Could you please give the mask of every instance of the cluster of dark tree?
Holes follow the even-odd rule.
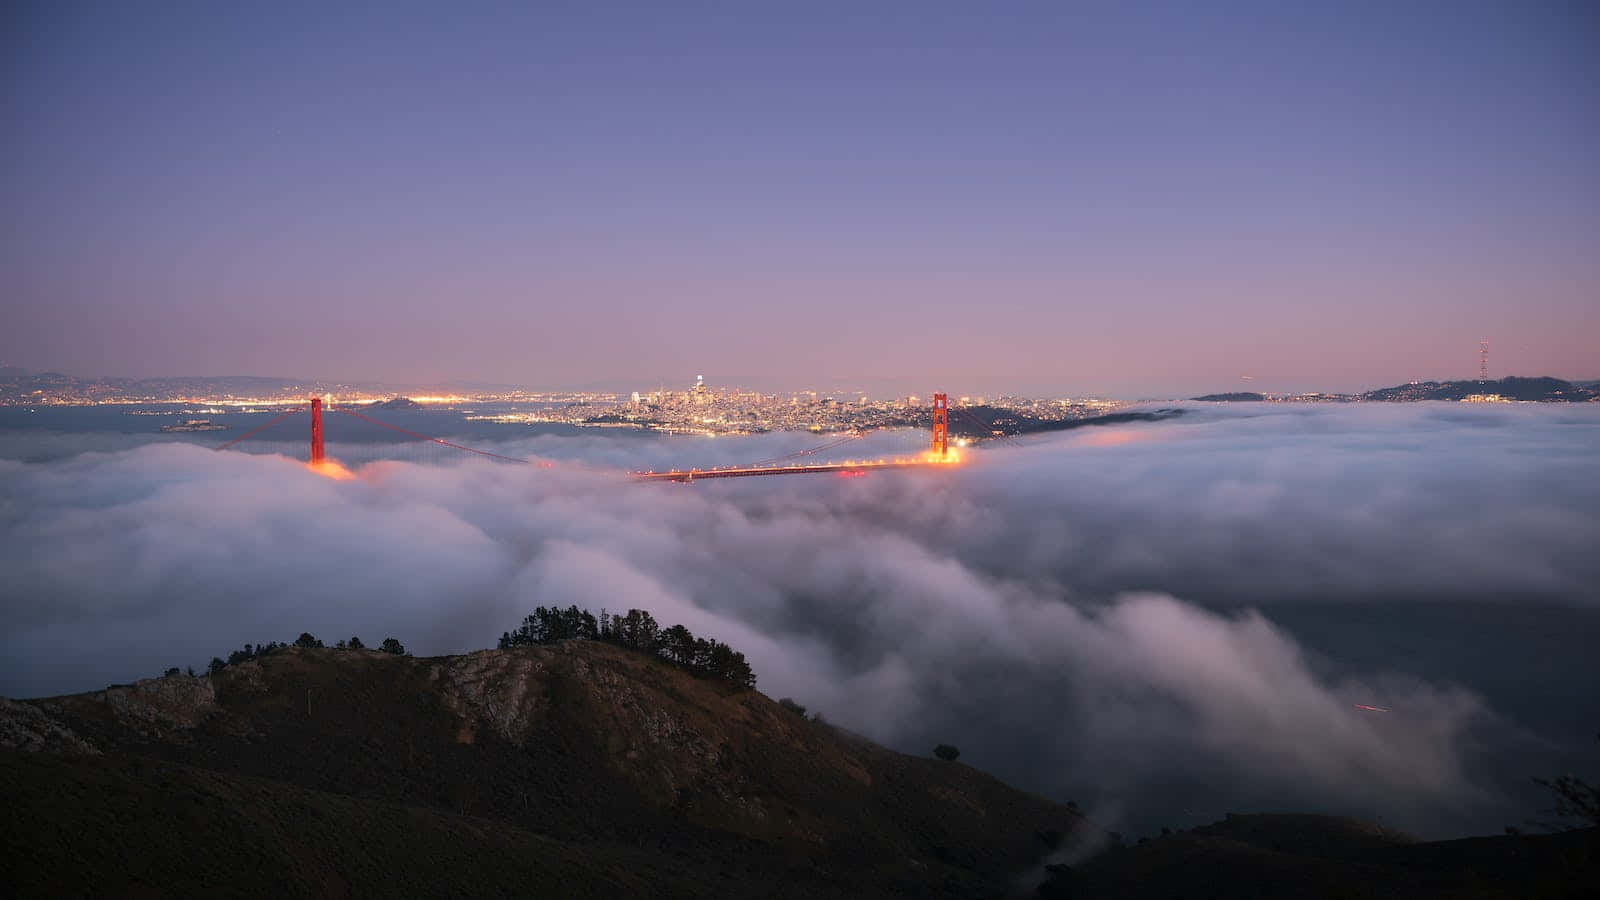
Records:
[[[233,651],[227,658],[213,657],[208,667],[208,673],[213,674],[230,665],[234,665],[263,657],[291,646],[302,648],[324,648],[324,643],[309,633],[303,633],[291,644],[284,644],[276,641],[255,645],[247,644],[239,650]],[[397,639],[390,637],[384,640],[377,649],[383,652],[398,655],[405,655],[407,651]],[[370,649],[357,637],[352,637],[347,640],[341,639],[335,644],[335,649]],[[171,677],[179,674],[178,669],[171,669],[166,674]],[[189,675],[195,674],[191,667]]]
[[[392,637],[387,638],[376,648],[369,648],[358,636],[353,636],[348,639],[341,639],[336,642],[334,649],[347,650],[377,649],[382,652],[398,655],[406,655],[407,651],[399,641]],[[324,648],[324,643],[309,633],[302,633],[292,645],[302,648]]]
[[[1580,823],[1576,827],[1580,828],[1600,826],[1600,785],[1591,784],[1573,774],[1568,773],[1552,779],[1534,778],[1534,782],[1550,790],[1555,798],[1555,807],[1551,812],[1564,822],[1538,822],[1532,823],[1550,831],[1561,831],[1572,827],[1570,820],[1576,819]],[[1600,734],[1596,734],[1596,740],[1600,742]],[[1516,829],[1508,828],[1509,833]]]
[[[1572,774],[1566,774],[1552,779],[1535,778],[1534,781],[1550,790],[1557,801],[1553,813],[1563,819],[1576,819],[1583,823],[1575,827],[1591,827],[1600,826],[1600,786],[1592,785]],[[1552,830],[1563,830],[1564,825],[1546,826]]]
[[[662,629],[647,610],[631,609],[625,614],[612,615],[603,609],[598,617],[573,605],[565,609],[538,607],[513,631],[503,633],[499,643],[501,649],[530,644],[546,644],[575,639],[600,640],[640,650],[677,665],[700,677],[724,680],[742,687],[753,687],[757,679],[742,653],[719,641],[697,638],[682,624]]]
[[[778,704],[780,707],[805,719],[807,710],[805,706],[788,697],[779,698]],[[815,722],[822,723],[827,722],[820,711],[812,713],[810,719]]]

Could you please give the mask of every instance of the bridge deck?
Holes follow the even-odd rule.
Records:
[[[662,472],[631,472],[632,478],[639,481],[670,481],[687,482],[705,479],[825,473],[829,472],[862,473],[873,470],[938,467],[949,464],[923,460],[846,463],[743,468],[736,467]]]

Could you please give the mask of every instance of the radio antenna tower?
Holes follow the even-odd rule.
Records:
[[[1488,380],[1488,365],[1489,345],[1489,341],[1481,341],[1479,350],[1480,362],[1479,380],[1480,384],[1485,384]]]

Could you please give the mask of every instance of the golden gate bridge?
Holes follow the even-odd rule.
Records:
[[[949,433],[949,415],[963,411],[949,406],[946,393],[933,394],[931,448],[918,456],[839,461],[810,460],[866,436],[871,430],[858,430],[835,436],[823,444],[742,465],[682,469],[630,471],[627,477],[638,482],[670,481],[687,483],[699,480],[805,474],[836,473],[847,476],[863,475],[871,471],[949,466],[960,461],[959,453],[951,451]],[[217,451],[231,449],[305,412],[310,412],[309,468],[324,474],[347,477],[348,471],[326,454],[324,435],[325,412],[345,415],[435,446],[505,462],[551,467],[553,463],[506,455],[435,437],[383,421],[360,411],[326,402],[323,397],[310,397],[306,405],[289,409],[267,422],[217,447]],[[987,430],[986,426],[972,418],[968,420]]]

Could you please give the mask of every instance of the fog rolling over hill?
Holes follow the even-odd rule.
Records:
[[[961,746],[964,761],[1057,801],[1076,800],[1109,827],[1135,834],[1214,821],[1229,812],[1301,811],[1348,815],[1435,839],[1498,832],[1548,804],[1531,776],[1588,771],[1600,670],[1587,637],[1599,629],[1600,409],[1587,404],[1418,404],[1186,404],[1184,415],[1024,438],[1020,447],[981,448],[960,468],[887,477],[756,479],[733,485],[637,486],[617,474],[691,452],[717,463],[766,456],[774,438],[663,439],[537,435],[491,445],[501,452],[577,462],[549,469],[487,462],[431,466],[379,462],[341,482],[310,476],[298,461],[169,445],[114,449],[41,463],[0,462],[0,493],[15,500],[0,517],[1,600],[11,626],[0,634],[0,695],[32,697],[86,690],[208,660],[222,649],[298,634],[396,634],[421,655],[483,648],[536,605],[638,606],[745,651],[767,694],[791,697],[891,749],[922,754],[941,741]]]
[[[1384,826],[1322,816],[1238,815],[1200,828],[1133,842],[1088,820],[1079,808],[1015,790],[960,762],[900,755],[733,683],[699,678],[638,651],[594,640],[573,640],[429,659],[365,650],[287,647],[195,677],[177,674],[86,694],[23,702],[0,701],[0,788],[7,799],[0,878],[18,895],[200,895],[684,897],[1120,897],[1211,896],[1576,897],[1600,871],[1594,832],[1428,844]]]

